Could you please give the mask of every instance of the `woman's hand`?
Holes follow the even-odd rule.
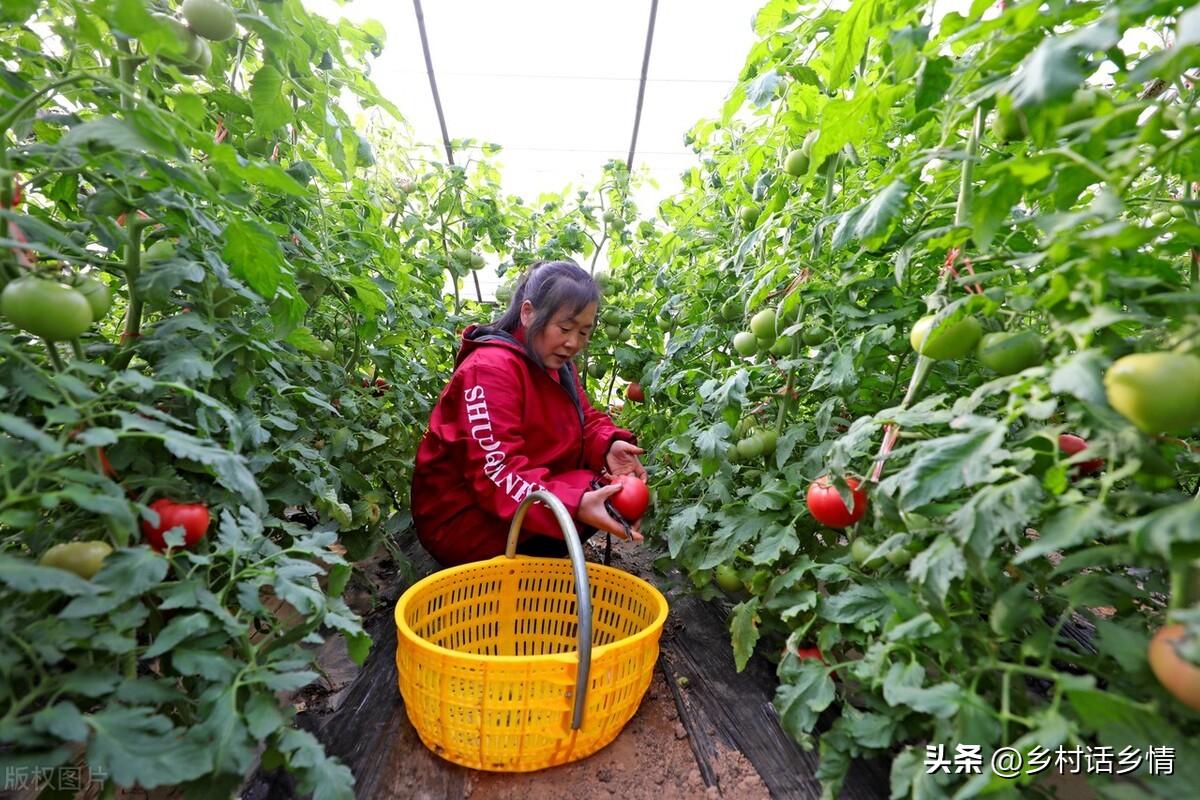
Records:
[[[620,484],[611,484],[583,494],[576,515],[577,520],[581,523],[589,525],[623,539],[627,539],[624,527],[610,515],[605,507],[605,501],[622,489]],[[640,519],[630,523],[632,541],[643,541],[644,538],[640,531]]]
[[[613,476],[622,475],[631,475],[637,477],[645,483],[648,479],[647,473],[637,457],[644,454],[644,450],[627,441],[619,439],[612,442],[606,458],[606,465],[609,471]]]

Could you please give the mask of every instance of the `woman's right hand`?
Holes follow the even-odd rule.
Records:
[[[611,484],[586,492],[582,496],[576,516],[579,522],[594,527],[623,539],[627,539],[624,527],[610,515],[605,507],[605,501],[621,490],[622,484]],[[644,538],[640,531],[640,520],[630,521],[631,541],[643,541]]]

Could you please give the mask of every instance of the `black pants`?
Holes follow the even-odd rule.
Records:
[[[518,543],[517,554],[538,557],[565,557],[569,555],[566,542],[560,539],[539,534],[535,534],[524,541]],[[588,541],[598,530],[590,526],[585,526],[579,531],[581,544]]]

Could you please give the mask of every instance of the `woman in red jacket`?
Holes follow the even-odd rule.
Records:
[[[493,557],[504,552],[509,527],[520,501],[534,489],[547,489],[563,502],[583,539],[600,529],[624,538],[624,528],[606,512],[604,501],[620,489],[615,484],[592,490],[589,485],[604,469],[613,475],[630,474],[646,479],[635,437],[589,404],[571,359],[585,347],[595,326],[600,291],[589,274],[572,261],[536,262],[516,285],[508,311],[491,326],[469,326],[465,332],[453,375],[432,413],[429,427],[417,451],[412,488],[412,511],[420,543],[445,567]],[[549,509],[535,503],[524,518],[517,551],[528,555],[566,555],[563,535]],[[632,522],[633,540],[641,540],[640,520]]]

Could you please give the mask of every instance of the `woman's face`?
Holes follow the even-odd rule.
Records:
[[[548,369],[557,370],[573,358],[578,352],[586,347],[595,324],[597,304],[593,302],[573,316],[570,309],[560,309],[540,333],[535,336],[529,343],[534,352]],[[521,313],[522,325],[528,328],[536,314],[531,302],[527,300],[522,304]]]

